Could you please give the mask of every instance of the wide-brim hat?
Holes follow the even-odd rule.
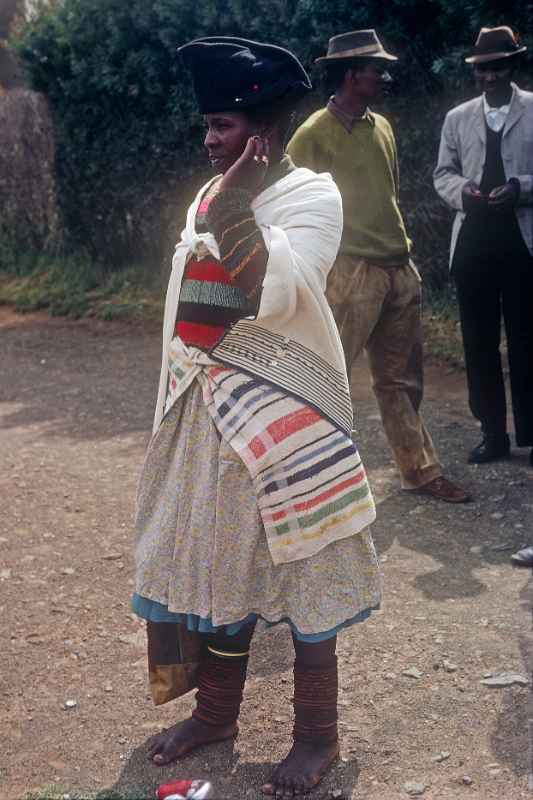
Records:
[[[199,109],[202,114],[253,109],[283,99],[296,101],[312,88],[310,79],[300,62],[290,51],[275,45],[252,41],[236,37],[212,36],[197,39],[180,47],[178,51],[191,72]]]
[[[391,61],[398,61],[397,57],[387,52],[379,39],[374,29],[366,29],[340,34],[329,39],[328,48],[326,56],[315,59],[315,63],[323,63],[356,58],[373,58]]]
[[[520,45],[514,32],[507,26],[500,26],[494,28],[482,27],[479,33],[474,48],[469,56],[465,58],[465,62],[474,64],[485,63],[492,61],[504,59],[515,56],[526,51],[528,47]]]

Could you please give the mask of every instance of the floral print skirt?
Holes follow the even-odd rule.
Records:
[[[319,641],[334,635],[342,628],[367,618],[380,604],[381,581],[377,557],[369,529],[330,544],[312,557],[275,566],[270,556],[249,473],[238,455],[220,436],[205,405],[199,383],[195,381],[170,409],[148,447],[138,489],[136,523],[136,583],[132,606],[139,616],[159,622],[185,621],[189,628],[209,633],[224,626],[229,634],[236,632],[244,623],[256,618],[271,624],[287,622],[296,637],[304,641]]]

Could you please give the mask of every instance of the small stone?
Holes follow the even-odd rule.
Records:
[[[104,692],[109,693],[113,692],[113,688],[111,684],[109,683],[104,686]]]
[[[473,784],[473,780],[470,776],[466,775],[462,777],[462,783],[465,785],[469,786]]]
[[[431,758],[432,762],[440,763],[446,760],[450,757],[451,753],[447,751],[442,751]]]
[[[396,677],[395,673],[390,672],[386,672],[383,677],[387,680],[394,680]]]
[[[419,505],[414,508],[408,512],[410,516],[411,515],[418,515],[424,513],[425,509],[424,505]]]
[[[333,798],[333,800],[341,800],[343,797],[343,791],[339,789],[331,791],[331,798]]]
[[[0,570],[0,580],[6,580],[11,578],[12,570],[9,568],[5,568]]]
[[[410,781],[404,784],[402,788],[408,795],[413,796],[420,796],[424,794],[427,787],[425,783]]]
[[[483,550],[483,546],[478,545],[474,545],[476,546],[473,546],[469,549],[470,553],[475,554],[481,554]]]
[[[491,498],[491,501],[495,502],[499,502],[505,499],[505,495],[499,495]]]
[[[423,673],[415,667],[410,667],[402,671],[402,676],[408,677],[416,679],[419,679],[423,677]]]
[[[529,686],[529,680],[525,677],[517,673],[507,672],[503,672],[481,680],[482,684],[492,688],[505,688],[516,684],[517,685],[526,687]]]
[[[104,561],[105,560],[111,561],[116,560],[120,560],[123,556],[123,554],[119,552],[113,552],[107,554],[102,557]]]
[[[457,671],[458,667],[458,666],[451,662],[447,660],[443,660],[443,666],[444,670],[448,673],[452,673]]]
[[[443,641],[442,637],[437,636],[434,640],[435,644],[441,645],[443,642]]]
[[[71,575],[75,574],[75,569],[71,567],[68,567],[61,569],[61,573],[65,575]]]
[[[495,512],[490,515],[490,517],[493,519],[498,520],[503,518],[504,517],[503,513],[499,512]]]
[[[77,707],[77,700],[73,699],[67,699],[64,704],[64,708],[67,709],[72,709]]]

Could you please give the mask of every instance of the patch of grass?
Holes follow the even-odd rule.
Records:
[[[431,293],[426,299],[426,306],[423,313],[424,348],[426,354],[445,361],[458,368],[464,369],[464,358],[458,308],[454,289],[450,287],[438,292]]]
[[[89,792],[84,792],[80,790],[72,790],[57,784],[50,784],[39,789],[33,790],[25,794],[21,800],[148,800],[152,794],[139,788],[126,789],[122,791],[111,789],[96,790]]]
[[[45,309],[53,316],[63,316],[73,319],[91,315],[104,320],[126,320],[142,318],[161,318],[163,307],[163,292],[155,287],[142,268],[136,267],[113,273],[104,273],[83,257],[58,258],[39,256],[32,258],[20,258],[15,268],[0,271],[0,303],[14,305],[16,310],[23,313]]]
[[[23,796],[22,800],[92,800],[96,797],[94,793],[87,794],[82,792],[72,791],[55,784],[51,784],[37,790],[33,790]]]

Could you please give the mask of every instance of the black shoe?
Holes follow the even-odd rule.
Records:
[[[533,546],[528,546],[517,552],[511,556],[511,562],[513,566],[522,567],[528,567],[533,568]]]
[[[510,452],[510,444],[509,435],[500,437],[485,436],[479,445],[476,446],[470,453],[468,457],[468,463],[481,464],[508,457]]]

